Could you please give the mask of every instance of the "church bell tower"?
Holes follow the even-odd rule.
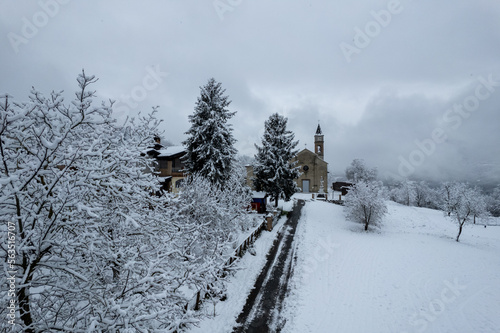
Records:
[[[319,123],[318,125],[315,136],[314,135],[315,141],[315,153],[322,159],[324,159],[324,137]]]

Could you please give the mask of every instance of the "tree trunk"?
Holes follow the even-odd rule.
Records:
[[[19,304],[20,318],[24,324],[26,328],[25,327],[24,332],[30,333],[34,333],[34,329],[32,328],[33,320],[31,314],[30,305],[30,301],[29,296],[27,292],[27,287],[23,287],[18,290],[17,296]]]
[[[459,238],[462,232],[463,224],[464,223],[459,223],[459,230],[458,234],[456,238],[456,241],[459,242]]]
[[[369,208],[367,213],[366,208],[367,207],[364,207],[365,219],[365,231],[367,231],[368,230],[368,226],[371,220],[372,208],[372,207]]]
[[[32,262],[30,267],[29,257],[25,254],[23,254],[21,266],[22,268],[22,274],[25,275],[26,273],[26,278],[23,283],[24,286],[20,288],[17,292],[17,297],[19,306],[20,318],[25,326],[23,332],[31,333],[35,332],[33,328],[33,319],[31,315],[31,307],[29,291],[30,286],[32,277],[32,271],[34,266]]]

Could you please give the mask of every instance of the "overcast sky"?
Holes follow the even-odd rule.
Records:
[[[158,105],[166,139],[178,144],[184,140],[200,87],[211,77],[221,82],[232,102],[230,109],[238,112],[232,121],[239,154],[254,156],[254,143],[260,144],[265,120],[276,111],[288,117],[288,126],[300,141],[299,148],[313,149],[313,138],[319,120],[325,136],[325,158],[334,174],[342,176],[346,167],[355,158],[363,158],[367,165],[378,168],[380,175],[423,177],[434,179],[465,178],[472,182],[500,181],[500,1],[496,0],[380,0],[339,1],[323,0],[299,1],[228,0],[206,1],[96,1],[54,0],[28,1],[0,0],[0,94],[9,93],[19,101],[26,100],[32,85],[47,94],[52,90],[65,90],[69,99],[76,88],[76,77],[83,67],[87,74],[95,74],[100,80],[94,85],[99,99],[115,99],[115,116],[121,119]]]

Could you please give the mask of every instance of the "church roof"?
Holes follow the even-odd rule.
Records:
[[[299,156],[307,155],[311,155],[317,157],[321,162],[319,163],[324,163],[328,164],[327,162],[322,159],[319,155],[312,151],[306,148],[305,148],[298,152],[294,158],[299,161],[303,159]]]
[[[316,131],[316,135],[322,135],[322,131],[319,123]]]

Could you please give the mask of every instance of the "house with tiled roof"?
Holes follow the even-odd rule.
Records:
[[[147,155],[156,159],[157,163],[156,170],[155,170],[159,178],[163,190],[174,193],[178,193],[183,184],[185,176],[183,170],[186,168],[182,158],[186,153],[185,147],[181,146],[170,146],[166,147],[161,144],[161,140],[159,137],[155,137],[155,144],[147,151]]]

